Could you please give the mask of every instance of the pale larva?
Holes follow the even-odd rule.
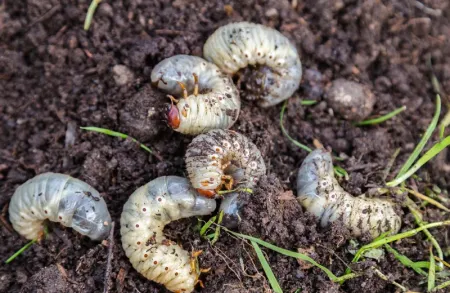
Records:
[[[108,236],[111,225],[111,218],[108,209],[104,200],[95,189],[83,181],[76,179],[64,174],[52,173],[43,173],[29,180],[17,188],[12,197],[9,207],[9,214],[10,220],[15,230],[27,239],[36,239],[42,235],[44,227],[43,223],[47,219],[54,222],[59,222],[65,226],[72,228],[81,234],[85,235],[94,240],[100,240],[104,239]]]
[[[202,197],[194,190],[187,179],[174,176],[158,177],[136,190],[125,203],[121,217],[121,232],[123,249],[135,269],[148,279],[163,284],[169,290],[175,292],[192,292],[199,276],[197,269],[197,260],[176,243],[169,240],[165,237],[163,232],[164,226],[172,221],[187,217],[211,214],[217,206],[215,200]]]
[[[253,188],[260,177],[265,174],[266,168],[260,152],[255,145],[244,136],[234,131],[229,130],[215,129],[195,137],[189,145],[186,152],[185,159],[188,175],[193,186],[203,195],[213,197],[224,185],[229,189],[234,187]]]
[[[211,129],[226,129],[231,127],[236,121],[239,115],[240,107],[240,101],[239,94],[230,77],[220,71],[218,67],[211,63],[199,57],[184,55],[176,55],[162,61],[156,65],[151,74],[151,80],[153,85],[172,95],[183,96],[178,100],[169,95],[172,101],[172,104],[168,112],[168,123],[175,130],[184,134],[196,135],[207,131]]]
[[[256,98],[261,98],[259,105],[263,107],[267,107],[275,105],[288,98],[296,91],[299,86],[302,74],[301,62],[295,46],[283,35],[277,30],[258,24],[243,22],[233,23],[220,27],[209,37],[204,46],[203,53],[205,58],[209,61],[214,63],[223,71],[230,74],[233,74],[250,65],[256,67],[260,74],[256,74],[253,78],[257,79],[253,83],[260,85],[253,94]]]
[[[353,236],[357,237],[365,234],[369,234],[374,238],[385,232],[390,232],[395,233],[399,231],[401,224],[401,219],[395,211],[395,204],[385,199],[354,197],[344,190],[335,179],[334,174],[331,154],[324,149],[317,149],[309,154],[303,162],[299,170],[297,180],[297,199],[308,211],[316,216],[323,227],[336,220],[340,220],[345,226],[349,228]]]

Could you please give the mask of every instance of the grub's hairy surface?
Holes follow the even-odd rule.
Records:
[[[286,37],[278,31],[260,24],[245,22],[239,22],[226,25],[219,28],[209,37],[204,46],[203,53],[206,59],[214,63],[222,70],[230,74],[233,74],[248,66],[255,66],[257,71],[259,66],[267,65],[271,69],[263,73],[261,79],[263,92],[260,97],[259,105],[263,107],[269,107],[275,105],[292,96],[299,86],[302,74],[301,62],[295,45]]]
[[[311,213],[317,217],[322,227],[327,226],[334,221],[339,220],[350,229],[351,233],[357,237],[368,233],[374,238],[385,232],[397,233],[401,225],[401,219],[395,211],[394,203],[384,199],[358,197],[354,197],[343,189],[334,177],[332,158],[330,153],[322,149],[317,149],[309,154],[303,162],[298,172],[297,183],[297,197],[299,202]]]
[[[236,186],[250,188],[254,187],[261,176],[265,174],[266,170],[265,164],[261,154],[256,145],[243,135],[231,130],[224,130],[216,129],[195,137],[189,145],[185,157],[186,166],[190,180],[195,189],[214,192],[217,188],[221,188],[226,175],[227,168],[231,168],[230,173],[233,173]],[[243,170],[240,173],[237,169]]]
[[[196,271],[197,265],[197,260],[175,242],[166,238],[163,232],[164,226],[173,221],[183,218],[211,214],[217,206],[215,200],[202,197],[194,190],[187,179],[174,176],[165,176],[156,178],[135,191],[124,205],[121,217],[121,226],[122,244],[126,254],[135,269],[146,278],[155,282],[163,284],[168,290],[175,292],[192,292],[200,274]]]
[[[36,239],[43,233],[44,227],[44,221],[48,219],[53,222],[59,222],[64,226],[72,228],[81,234],[85,235],[94,240],[100,240],[105,239],[108,235],[110,230],[111,218],[108,209],[104,200],[95,189],[83,181],[76,179],[64,174],[52,173],[43,173],[29,180],[17,188],[13,196],[9,205],[9,212],[10,220],[15,230],[27,239]]]
[[[181,98],[169,109],[168,118],[169,125],[175,130],[184,134],[196,135],[212,129],[226,129],[231,127],[238,119],[241,104],[239,94],[230,77],[220,71],[218,67],[211,63],[199,57],[184,55],[177,55],[172,57],[165,59],[156,65],[152,71],[151,78],[152,84],[164,91],[170,94]],[[198,81],[194,80],[198,77]],[[182,88],[185,87],[186,91]]]

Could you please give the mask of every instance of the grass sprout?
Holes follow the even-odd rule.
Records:
[[[4,262],[7,264],[8,264],[11,262],[21,254],[28,249],[35,243],[39,241],[39,239],[33,239],[16,252]],[[44,226],[44,239],[48,233],[48,230],[46,226]]]
[[[404,178],[404,179],[400,181],[400,183],[410,176],[415,172],[418,168],[406,178],[404,176],[410,169],[413,164],[419,156],[435,129],[437,125],[439,117],[441,110],[441,100],[439,95],[436,95],[436,108],[435,113],[431,122],[427,129],[422,138],[406,162],[402,167],[396,177],[394,181],[399,181],[400,178]]]
[[[94,14],[99,4],[102,0],[93,0],[90,5],[87,12],[84,24],[84,30],[87,31],[88,31],[92,22]]]
[[[299,142],[290,136],[286,129],[285,128],[283,123],[284,119],[284,114],[286,110],[288,101],[287,99],[283,104],[282,107],[280,114],[280,126],[283,134],[295,145],[304,150],[308,152],[312,152],[311,148]],[[348,172],[344,169],[343,168],[338,166],[334,166],[334,172],[337,176],[341,177],[345,177],[348,181]],[[335,157],[334,156],[335,160],[342,161],[343,159],[339,157]]]
[[[265,273],[272,288],[275,293],[283,293],[283,292],[273,272],[262,251],[257,242],[253,241],[250,241],[262,266]]]
[[[436,278],[435,271],[435,261],[434,256],[432,251],[432,247],[430,245],[430,264],[428,276],[428,281],[427,288],[429,293],[435,286],[435,276]]]
[[[393,254],[395,258],[401,262],[404,266],[411,268],[417,273],[421,275],[426,276],[429,274],[421,268],[424,266],[420,265],[419,265],[415,262],[414,262],[404,255],[401,254],[394,249],[388,244],[383,245],[387,251]],[[426,268],[429,268],[429,262],[425,263]]]
[[[234,232],[224,227],[222,227],[225,231],[239,238],[249,240],[283,255],[295,258],[296,259],[300,259],[309,263],[315,266],[320,269],[334,282],[339,282],[354,278],[360,276],[360,274],[352,273],[339,277],[335,276],[329,269],[319,264],[315,260],[304,254],[284,249],[264,241],[258,238],[247,235]]]
[[[374,125],[379,124],[388,120],[392,118],[402,112],[406,110],[406,106],[401,106],[403,107],[398,108],[391,112],[377,118],[366,120],[359,122],[355,123],[356,126],[361,126]]]
[[[411,176],[420,168],[444,149],[448,146],[450,145],[450,136],[449,136],[434,145],[404,174],[389,182],[385,185],[392,187],[399,185]]]
[[[365,252],[372,249],[377,248],[386,244],[406,238],[411,237],[422,231],[426,229],[437,227],[450,225],[450,219],[445,221],[435,222],[427,224],[417,228],[401,233],[390,236],[387,236],[383,238],[379,238],[372,242],[368,244],[363,246],[358,250],[353,259],[351,263],[357,262]],[[348,268],[345,273],[350,273],[352,269]]]
[[[160,155],[153,151],[145,145],[141,143],[137,140],[133,138],[126,134],[110,130],[105,128],[101,128],[92,126],[87,126],[89,127],[80,127],[80,129],[89,131],[96,132],[115,137],[117,137],[125,139],[130,138],[133,142],[138,143],[140,147],[148,152],[154,156],[159,160],[162,161],[163,159]]]

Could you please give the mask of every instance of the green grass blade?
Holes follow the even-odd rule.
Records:
[[[349,177],[349,176],[346,170],[339,166],[334,166],[333,169],[334,167],[334,172],[337,176],[342,177],[344,177],[347,181]]]
[[[437,292],[437,291],[445,288],[449,286],[450,286],[450,280],[448,281],[447,281],[437,286],[433,289],[432,290],[431,292]]]
[[[14,260],[14,259],[25,251],[35,243],[39,240],[38,239],[34,239],[28,243],[20,249],[5,261],[6,265],[7,264]],[[44,238],[46,237],[48,233],[48,229],[46,225],[44,225],[43,230],[44,234]]]
[[[93,17],[94,14],[99,4],[102,0],[93,0],[90,5],[87,12],[84,24],[84,30],[87,31],[89,30]]]
[[[401,233],[390,236],[380,239],[379,239],[361,247],[357,252],[354,257],[351,263],[357,262],[365,252],[371,249],[376,248],[395,241],[405,238],[411,237],[422,231],[426,229],[437,227],[450,225],[450,220],[445,221],[437,222],[427,224],[417,228]],[[351,269],[347,268],[346,273],[350,273]]]
[[[311,258],[303,254],[296,252],[291,251],[281,248],[269,243],[257,238],[243,234],[237,233],[225,228],[223,228],[223,229],[232,234],[238,237],[242,238],[258,243],[258,244],[277,252],[281,254],[308,262],[314,265],[322,270],[330,279],[334,281],[338,280],[338,278],[327,268],[319,264]]]
[[[253,246],[259,260],[267,277],[270,284],[272,288],[275,293],[283,293],[283,292],[271,268],[262,252],[262,251],[257,243],[253,241],[250,241]]]
[[[314,100],[301,100],[301,105],[308,106],[316,104],[318,101]]]
[[[125,139],[130,138],[133,142],[138,143],[140,147],[148,152],[154,156],[159,160],[161,161],[163,160],[161,156],[153,151],[145,145],[140,142],[134,138],[126,134],[110,130],[110,129],[89,126],[87,127],[80,127],[80,129],[95,132],[104,134],[109,136],[122,138]]]
[[[377,118],[366,120],[359,122],[355,123],[356,126],[360,126],[373,125],[379,124],[388,120],[392,118],[402,112],[406,110],[406,106],[401,106],[403,107],[398,108],[391,112]]]
[[[397,175],[395,179],[399,179],[402,176],[408,171],[410,170],[410,168],[419,156],[435,129],[436,128],[441,110],[441,100],[439,95],[436,95],[436,108],[434,116],[430,124],[422,138],[406,162],[402,167]]]
[[[292,138],[288,133],[284,127],[283,120],[284,122],[284,114],[287,106],[288,100],[287,100],[283,103],[282,108],[280,114],[280,126],[283,133],[293,144],[308,152],[311,152],[312,150],[312,149],[305,145]]]
[[[288,133],[285,128],[283,123],[284,119],[284,115],[287,106],[288,100],[287,100],[283,103],[282,108],[280,114],[280,126],[283,134],[295,145],[308,152],[312,152],[312,149],[305,145],[292,138]],[[344,177],[348,179],[348,174],[344,168],[336,166],[335,167],[334,171],[336,175],[340,177]],[[340,161],[344,160],[343,159],[335,156],[334,159]]]
[[[430,265],[428,277],[428,283],[427,288],[429,293],[435,286],[435,261],[434,257],[431,246],[430,248]]]
[[[221,228],[220,224],[222,223],[224,212],[222,209],[219,214],[218,221],[217,220],[218,225],[216,227],[213,239],[211,241],[211,245],[214,245],[217,240],[219,239]]]
[[[37,242],[37,239],[35,239],[29,242],[24,246],[16,252],[4,262],[7,264],[8,264],[25,251],[35,243]]]
[[[418,226],[422,227],[427,223],[423,222],[422,216],[419,210],[417,210],[415,205],[413,201],[408,197],[407,198],[407,205],[412,215],[413,215]],[[435,248],[437,252],[439,257],[442,259],[444,258],[442,249],[437,241],[428,229],[424,229],[423,232],[428,238],[428,239],[432,244]],[[439,268],[441,269],[443,268],[443,264],[439,262]]]
[[[404,181],[411,176],[420,168],[435,156],[449,145],[450,145],[450,136],[449,136],[437,143],[424,154],[407,172],[393,180],[393,181],[387,183],[386,185],[392,187],[396,186],[400,184]]]
[[[214,216],[210,218],[201,228],[199,234],[200,232],[200,236],[203,236],[211,225],[214,223],[217,217],[218,216]]]
[[[427,276],[427,273],[415,264],[414,262],[404,255],[401,254],[391,247],[390,245],[386,244],[384,246],[388,252],[392,253],[396,259],[400,261],[404,266],[412,268],[415,272],[424,276]]]

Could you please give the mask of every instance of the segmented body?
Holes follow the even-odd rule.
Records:
[[[326,226],[332,222],[338,220],[342,221],[344,225],[348,227],[353,235],[357,237],[368,233],[374,238],[385,232],[389,232],[395,233],[399,231],[401,224],[401,219],[395,211],[395,204],[385,199],[374,198],[354,197],[344,190],[335,179],[333,169],[332,158],[330,153],[321,149],[312,152],[306,157],[301,166],[298,173],[297,182],[298,200],[308,211],[316,216],[320,222],[321,226]]]
[[[256,84],[261,84],[261,89],[256,93],[262,100],[258,103],[263,107],[267,107],[275,105],[288,98],[296,91],[299,86],[302,74],[301,63],[295,46],[286,37],[276,30],[263,25],[246,22],[233,23],[220,27],[209,37],[204,46],[203,53],[205,58],[209,61],[214,63],[223,71],[230,74],[233,74],[250,65],[258,67],[267,66],[270,70],[262,68],[260,76],[257,75],[257,79]]]
[[[43,232],[44,227],[43,222],[47,219],[54,222],[59,222],[65,226],[70,227],[80,233],[89,237],[94,240],[100,240],[106,238],[109,233],[111,225],[111,218],[104,200],[95,189],[83,181],[76,179],[64,174],[52,173],[43,173],[29,180],[17,188],[12,197],[9,207],[9,212],[10,220],[15,230],[27,239],[37,239]]]
[[[234,179],[235,187],[240,187],[253,188],[261,176],[265,174],[266,168],[260,152],[256,146],[243,135],[231,130],[226,130],[216,129],[195,137],[189,145],[186,152],[185,159],[188,175],[193,186],[197,189],[203,191],[209,191],[213,192],[220,187],[226,174],[230,174]]]
[[[194,79],[194,74],[198,75],[199,94],[191,94],[186,98],[180,98],[176,105],[176,109],[172,109],[169,113],[169,123],[175,130],[184,134],[196,135],[212,129],[226,129],[231,127],[236,121],[239,115],[240,107],[240,102],[239,93],[229,76],[220,71],[217,66],[199,57],[184,55],[176,55],[162,61],[156,65],[151,74],[151,80],[153,85],[170,94],[179,97],[183,92],[182,88],[178,82],[184,84],[188,92],[194,91],[195,84]]]
[[[165,285],[166,289],[176,292],[192,292],[200,274],[195,270],[196,260],[191,257],[188,252],[174,242],[167,239],[163,232],[164,226],[173,221],[183,218],[210,214],[216,209],[215,200],[202,197],[194,190],[187,179],[174,176],[158,177],[136,190],[130,197],[124,206],[121,218],[121,226],[122,244],[126,254],[135,269],[148,279]]]

